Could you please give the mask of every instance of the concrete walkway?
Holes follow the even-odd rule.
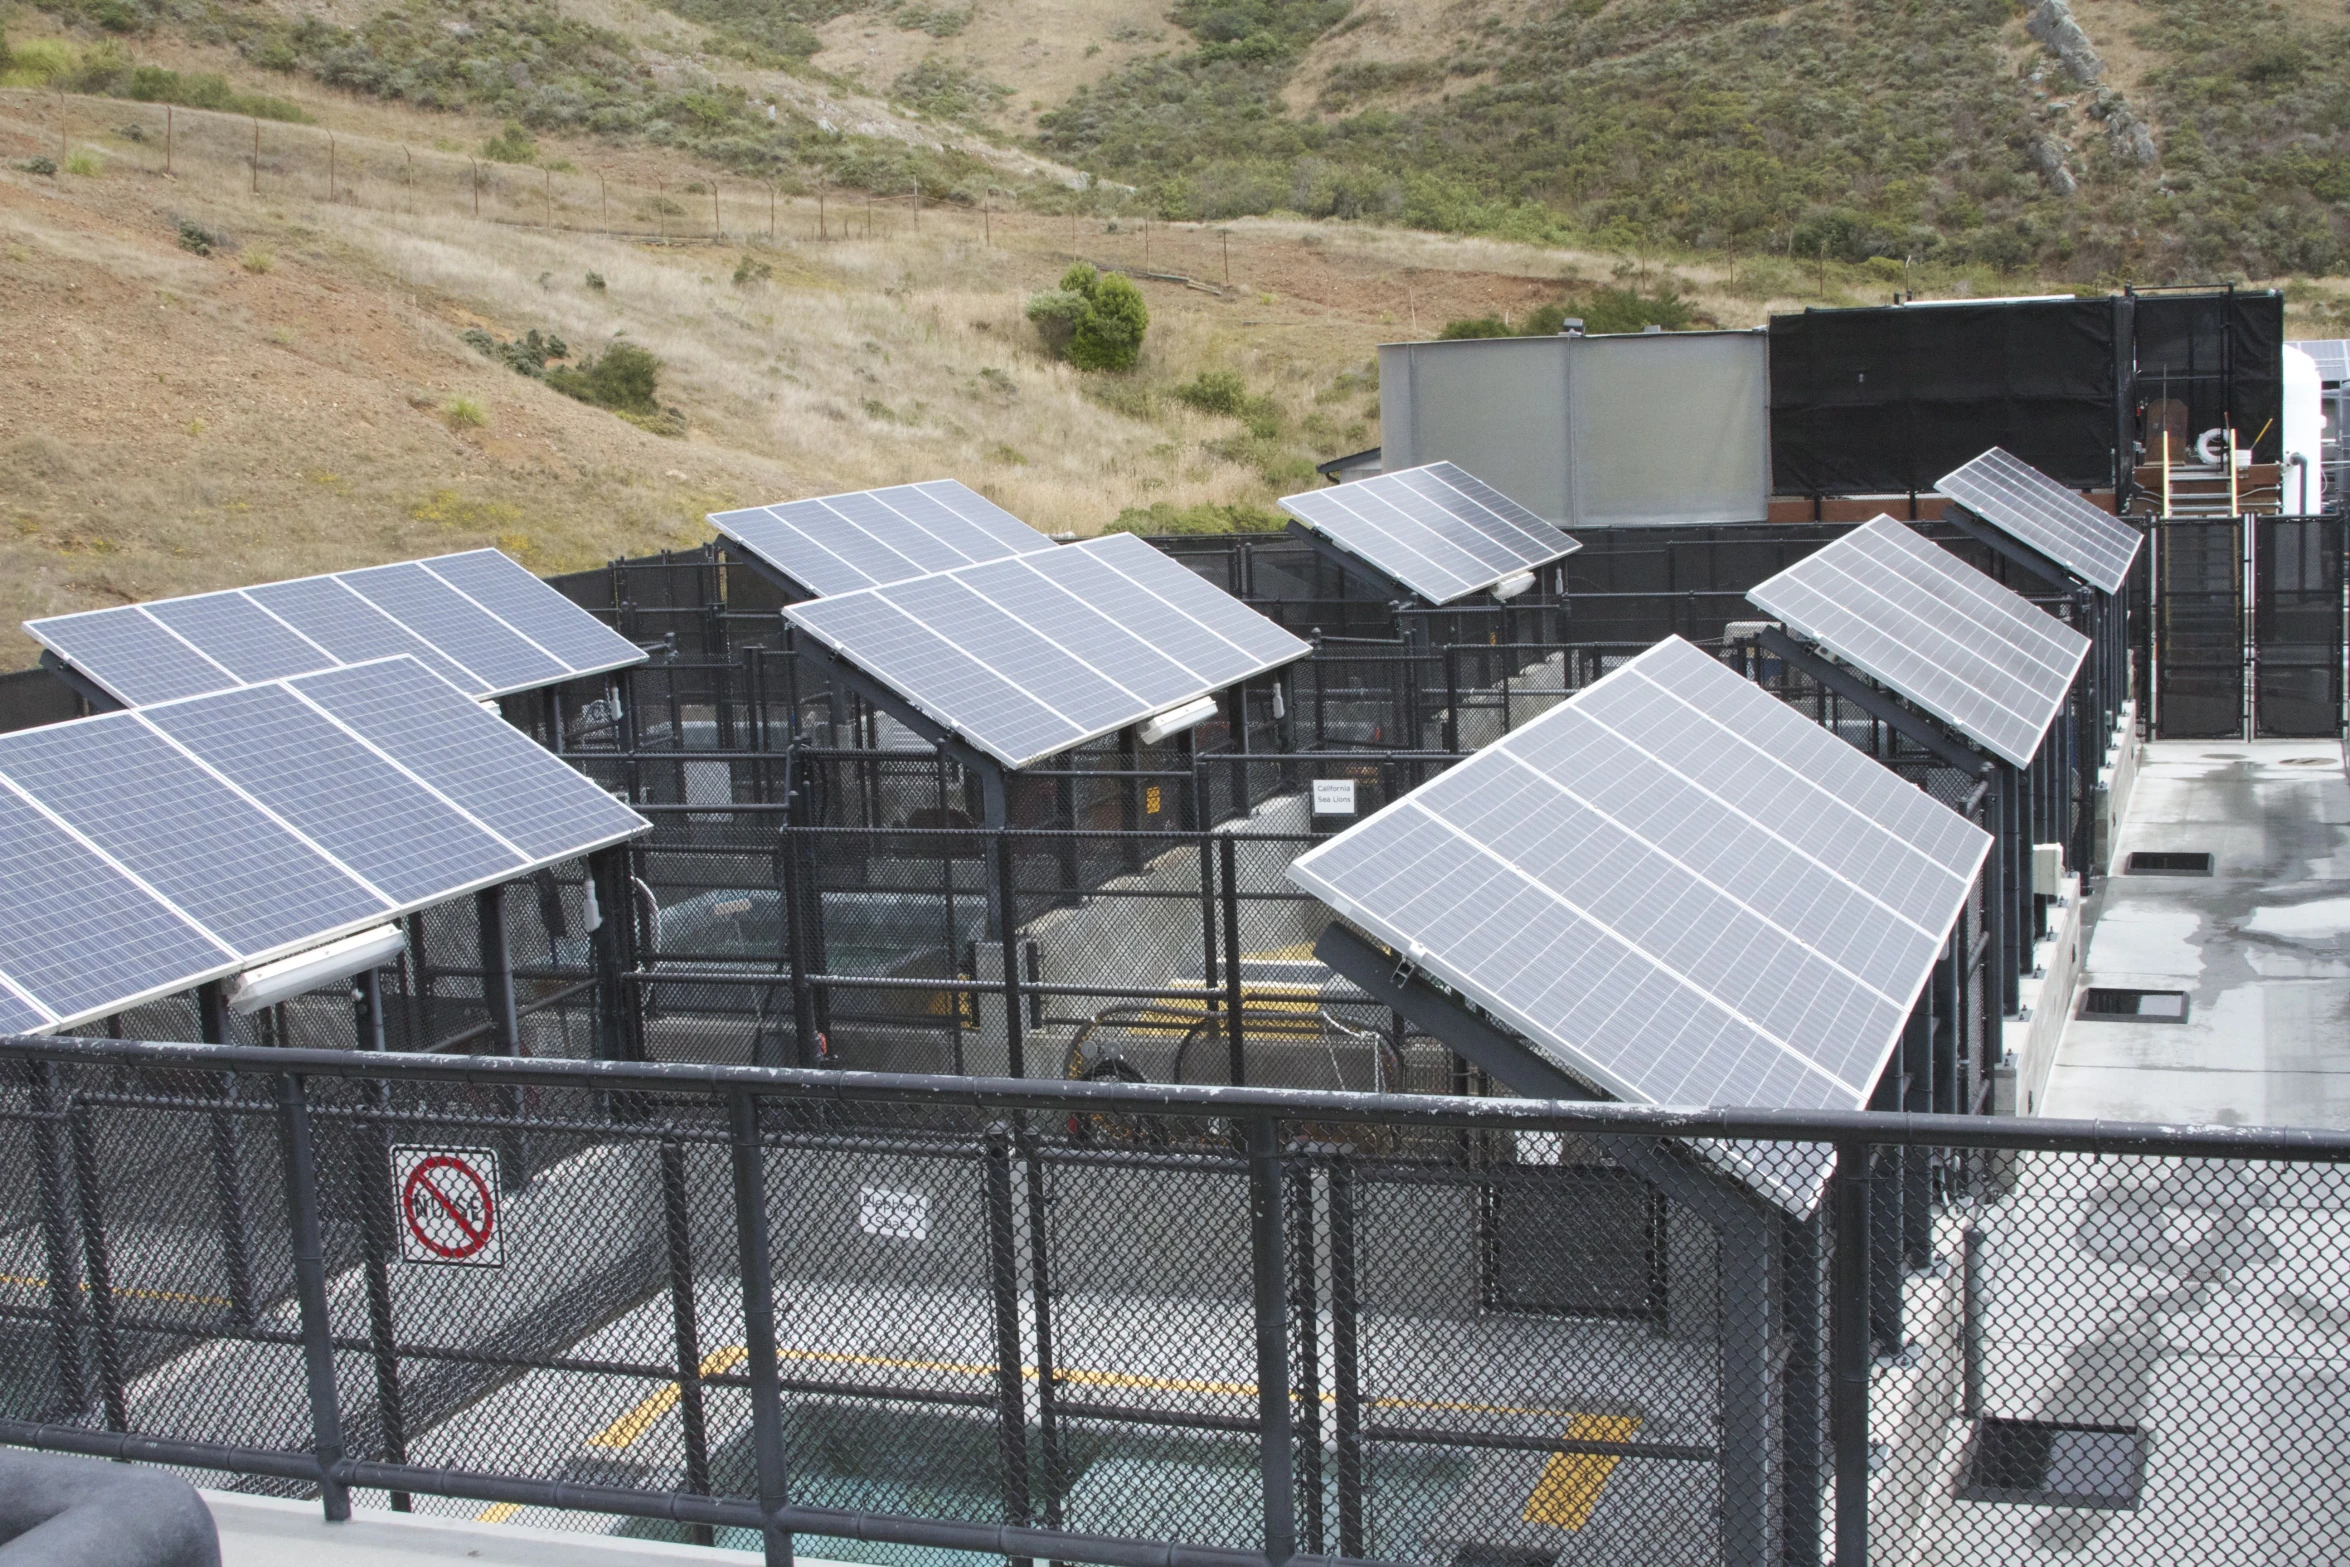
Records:
[[[2189,1009],[2184,1023],[2073,1018],[2067,1024],[2039,1114],[2168,1122],[2350,1127],[2350,791],[2340,745],[2334,741],[2174,742],[2151,743],[2122,826],[2115,869],[2135,850],[2205,851],[2215,857],[2212,876],[2116,875],[2107,880],[2089,912],[2095,923],[2078,994],[2100,986],[2186,991]]]

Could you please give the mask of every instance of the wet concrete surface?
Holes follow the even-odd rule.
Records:
[[[2118,875],[2106,880],[2090,911],[2095,926],[2078,995],[2100,986],[2186,992],[2185,1022],[2073,1017],[2066,1029],[2039,1113],[2052,1116],[2254,1125],[2350,1127],[2350,788],[2339,743],[2329,741],[2152,742],[2123,825],[2116,866],[2134,851],[2208,851],[2215,861],[2211,876]]]

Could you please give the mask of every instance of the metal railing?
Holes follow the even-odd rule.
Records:
[[[2338,1283],[2350,1244],[2350,1134],[1870,1114],[1690,1113],[1601,1104],[19,1039],[0,1041],[7,1265],[0,1273],[0,1440],[182,1466],[208,1481],[318,1498],[331,1518],[358,1504],[468,1511],[791,1553],[794,1540],[902,1564],[1013,1557],[1152,1567],[1260,1567],[1303,1559],[1786,1563],[1999,1560],[2096,1544],[2101,1558],[2232,1564],[2320,1558],[2338,1530],[2350,1341]]]

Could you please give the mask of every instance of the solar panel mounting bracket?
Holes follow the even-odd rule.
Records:
[[[1928,750],[1950,766],[1981,781],[1993,776],[1995,760],[1940,725],[1803,645],[1778,627],[1763,627],[1754,637],[1758,646]]]
[[[787,604],[821,597],[805,583],[783,571],[746,546],[737,545],[731,549],[723,548],[732,541],[722,536],[715,542],[722,548],[725,566],[745,566],[756,576],[783,595]]]
[[[1405,977],[1395,955],[1334,921],[1326,927],[1313,948],[1314,957],[1380,1004],[1400,1013],[1410,1026],[1442,1042],[1448,1049],[1523,1097],[1577,1102],[1604,1102],[1608,1097],[1571,1075],[1535,1050],[1415,974]],[[1753,1225],[1766,1211],[1740,1186],[1728,1185],[1661,1151],[1654,1141],[1627,1137],[1604,1140],[1609,1156],[1715,1225]]]
[[[1309,546],[1317,556],[1343,573],[1365,581],[1378,590],[1383,598],[1416,607],[1428,605],[1425,597],[1381,570],[1365,558],[1344,548],[1304,523],[1293,519],[1285,524],[1284,534]]]
[[[120,710],[125,705],[85,676],[51,650],[43,649],[37,666],[46,669],[82,699],[91,714]]]
[[[2058,564],[1956,502],[1944,506],[1941,518],[1993,552],[2054,586],[2073,592],[2099,592],[2076,573]]]
[[[973,747],[834,650],[810,638],[802,653],[817,658],[827,678],[863,698],[981,779],[986,826],[1000,827],[1006,824],[1005,769],[1001,761]]]

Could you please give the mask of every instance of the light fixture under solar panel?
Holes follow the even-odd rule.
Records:
[[[30,621],[24,627],[59,661],[125,706],[135,707],[389,657],[407,655],[477,699],[501,696],[604,673],[642,661],[645,653],[497,550],[486,550]]]
[[[1307,654],[1308,645],[1136,537],[1119,534],[793,605],[783,612],[790,621],[948,731],[1013,769],[1024,767],[1105,734],[1166,715]]]
[[[1883,514],[1749,591],[1750,600],[1797,631],[2018,767],[2030,765],[2091,645],[2081,634],[1897,521]]]
[[[1936,490],[2067,572],[2111,595],[2121,590],[2142,542],[2140,531],[1996,446],[1937,481]]]
[[[711,514],[707,520],[724,536],[785,579],[815,595],[826,596],[1054,547],[1051,541],[956,480],[947,479]]]
[[[1313,532],[1434,605],[1450,604],[1479,591],[1496,590],[1496,597],[1514,597],[1526,575],[1579,549],[1579,542],[1450,462],[1438,462],[1282,498],[1278,504]]]
[[[1868,1104],[1990,845],[1984,832],[1680,638],[1672,638],[1294,862],[1292,881],[1511,1027],[1576,1078],[1628,1101],[1668,1106],[1857,1109]],[[1825,1174],[1816,1163],[1787,1150],[1744,1160],[1741,1173],[1775,1201],[1808,1212]]]
[[[0,1032],[64,1031],[153,999],[306,952],[471,890],[504,882],[650,830],[647,823],[584,776],[405,656],[0,735]]]

